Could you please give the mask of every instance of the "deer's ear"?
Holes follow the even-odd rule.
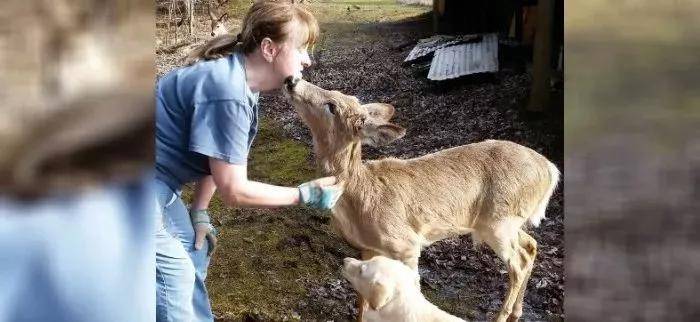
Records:
[[[374,146],[381,146],[386,145],[404,136],[406,132],[406,129],[398,125],[390,123],[378,123],[369,121],[364,124],[361,130],[362,139],[362,143]]]
[[[361,106],[368,111],[370,117],[375,119],[379,121],[388,122],[394,114],[395,110],[393,106],[389,104],[379,103],[369,103]]]

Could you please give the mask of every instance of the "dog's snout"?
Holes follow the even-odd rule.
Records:
[[[288,76],[284,81],[286,86],[289,91],[292,91],[299,81],[299,78],[292,76]]]

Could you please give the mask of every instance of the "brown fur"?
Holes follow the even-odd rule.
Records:
[[[544,210],[558,180],[559,173],[555,166],[542,155],[526,147],[511,142],[491,140],[452,148],[412,159],[404,160],[392,158],[361,162],[361,141],[373,144],[386,144],[406,134],[404,129],[388,122],[395,109],[386,104],[372,104],[360,105],[356,98],[334,91],[327,91],[301,80],[291,89],[286,89],[285,94],[312,132],[317,160],[324,174],[337,176],[344,186],[344,193],[333,210],[332,225],[351,245],[363,251],[363,259],[379,254],[401,261],[416,270],[421,249],[433,242],[452,236],[473,233],[476,240],[484,240],[508,266],[510,286],[503,308],[497,317],[497,321],[517,320],[522,312],[522,298],[536,254],[536,241],[521,229],[527,219],[536,225],[544,215]]]

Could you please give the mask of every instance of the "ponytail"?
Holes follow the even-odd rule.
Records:
[[[242,36],[240,33],[234,37],[232,34],[227,34],[215,37],[203,45],[198,47],[189,53],[185,60],[185,65],[189,66],[201,60],[211,60],[220,58],[233,53],[237,44],[242,42]]]
[[[208,60],[217,59],[232,54],[237,47],[241,47],[244,54],[250,54],[256,50],[265,37],[277,42],[285,41],[292,32],[300,32],[305,36],[300,39],[305,39],[305,45],[312,45],[318,36],[319,30],[317,21],[309,11],[300,5],[288,2],[278,1],[257,1],[249,9],[242,23],[242,32],[236,35],[228,34],[215,37],[192,51],[185,59],[185,65],[191,65],[201,60]],[[294,27],[302,29],[292,31],[288,25],[294,21]]]

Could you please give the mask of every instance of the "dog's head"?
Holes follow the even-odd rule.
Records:
[[[418,278],[418,273],[402,263],[382,256],[377,256],[369,260],[362,261],[352,258],[345,258],[343,270],[343,275],[352,285],[362,297],[366,299],[373,310],[379,310],[393,299],[405,288],[417,285]]]

